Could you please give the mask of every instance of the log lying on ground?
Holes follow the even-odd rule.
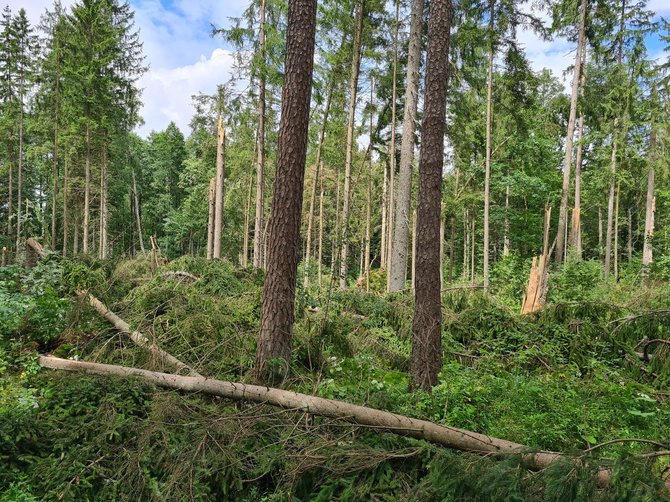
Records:
[[[169,271],[163,273],[161,277],[166,280],[174,280],[180,282],[195,282],[199,280],[199,277],[185,271]]]
[[[95,309],[97,313],[108,321],[119,331],[128,335],[134,343],[141,347],[147,349],[158,360],[174,367],[179,371],[183,371],[194,377],[201,377],[201,375],[189,366],[159,347],[143,334],[137,331],[131,329],[130,325],[113,312],[102,302],[94,296],[84,291],[78,291],[77,296],[85,300]],[[26,246],[41,258],[46,257],[46,253],[43,247],[37,240],[31,238],[26,241]]]
[[[179,371],[187,372],[191,377],[203,377],[189,366],[175,357],[165,351],[140,332],[132,329],[130,325],[113,312],[102,302],[94,296],[84,291],[78,291],[77,296],[87,301],[101,317],[105,318],[109,322],[119,331],[128,335],[134,343],[143,348],[147,349],[157,360],[175,367]]]
[[[521,455],[531,469],[540,470],[565,457],[559,453],[551,452],[524,453],[529,449],[520,444],[465,430],[441,425],[388,412],[344,402],[268,387],[208,379],[200,376],[188,377],[122,366],[76,361],[49,356],[39,356],[40,365],[47,368],[72,371],[78,371],[101,375],[114,375],[124,377],[136,377],[161,387],[184,391],[197,392],[233,399],[269,404],[283,408],[304,411],[311,414],[340,419],[356,424],[377,428],[400,435],[424,440],[447,447],[480,454],[512,453]],[[599,486],[604,487],[609,485],[611,470],[601,467],[596,475],[596,481]]]

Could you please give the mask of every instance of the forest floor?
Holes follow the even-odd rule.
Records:
[[[230,381],[251,382],[262,290],[262,274],[237,269],[227,262],[184,257],[162,266],[154,277],[148,259],[109,261],[69,261],[52,254],[34,268],[0,267],[0,501],[61,500],[324,500],[670,500],[662,481],[670,467],[670,458],[662,453],[670,448],[670,347],[664,343],[649,343],[650,363],[639,359],[647,340],[669,339],[670,286],[663,281],[642,283],[637,273],[623,274],[619,282],[601,280],[599,263],[570,263],[551,277],[549,303],[540,314],[518,315],[527,265],[509,259],[493,271],[493,294],[467,289],[446,291],[443,296],[443,365],[439,385],[430,393],[407,391],[413,297],[408,293],[388,295],[327,287],[298,291],[291,376],[276,386],[424,419],[521,443],[532,449],[565,452],[570,458],[536,474],[527,469],[520,455],[478,456],[304,412],[159,389],[137,380],[43,370],[37,362],[37,353],[170,372],[96,314],[75,292],[86,288],[140,332],[205,376]],[[613,469],[609,489],[598,489],[592,473],[603,464]],[[166,271],[186,271],[200,278],[195,283],[162,274]],[[371,280],[373,291],[386,282],[379,272]]]

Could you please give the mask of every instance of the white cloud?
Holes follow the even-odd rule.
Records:
[[[0,8],[4,8],[7,4],[15,15],[21,8],[25,9],[27,17],[32,26],[36,26],[39,24],[40,18],[48,8],[49,10],[53,10],[54,0],[31,0],[27,3],[26,0],[4,0]],[[64,9],[68,9],[74,2],[74,0],[61,0],[61,3]]]
[[[231,52],[221,48],[216,48],[208,58],[203,57],[195,63],[168,69],[152,69],[140,79],[139,86],[143,88],[143,107],[140,112],[146,123],[136,131],[142,136],[146,136],[153,130],[163,130],[170,121],[174,121],[181,131],[186,134],[190,133],[188,125],[193,112],[191,104],[191,96],[201,92],[212,95],[216,90],[217,85],[228,81],[233,63],[233,57]]]

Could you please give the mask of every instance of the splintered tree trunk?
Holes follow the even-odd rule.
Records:
[[[423,135],[419,166],[419,194],[417,216],[417,259],[415,287],[415,303],[410,371],[410,387],[428,390],[437,383],[442,361],[441,334],[440,265],[440,246],[439,239],[440,229],[442,172],[444,153],[444,133],[446,109],[450,31],[452,12],[451,0],[432,0],[430,5],[424,111],[422,130]]]
[[[493,103],[492,99],[493,85],[493,69],[495,50],[493,39],[495,8],[495,0],[489,0],[489,36],[491,37],[489,51],[487,93],[486,112],[486,137],[485,170],[484,207],[483,224],[483,285],[486,290],[489,286],[489,219],[490,197],[491,160],[492,138],[492,125]]]
[[[414,136],[416,121],[419,87],[419,69],[421,58],[421,40],[424,0],[412,0],[406,84],[404,100],[404,110],[397,196],[394,210],[392,240],[388,275],[388,292],[403,290],[406,281],[410,218],[412,173],[412,166],[414,155]]]
[[[560,265],[563,259],[565,248],[565,241],[564,228],[567,224],[567,212],[570,183],[571,166],[576,117],[577,102],[580,77],[580,71],[585,42],[585,23],[588,0],[581,0],[581,4],[579,20],[578,45],[576,53],[573,77],[569,117],[566,138],[565,155],[563,171],[563,179],[561,203],[559,211],[558,228],[556,243],[556,263]]]
[[[256,199],[254,233],[253,268],[258,269],[262,268],[263,258],[262,254],[263,250],[264,201],[264,197],[265,137],[266,80],[265,74],[266,50],[266,35],[265,31],[266,17],[266,0],[261,0],[259,38],[259,51],[261,58],[261,64],[263,67],[260,72],[259,81],[258,113],[257,152],[256,179]]]
[[[356,15],[356,26],[354,35],[350,82],[349,89],[349,104],[345,162],[345,175],[343,195],[343,205],[341,217],[342,238],[340,256],[340,289],[347,289],[349,243],[348,242],[350,205],[351,201],[351,176],[353,157],[355,120],[356,103],[361,57],[362,36],[364,21],[365,0],[358,0]]]
[[[583,146],[584,114],[581,110],[579,119],[577,137],[577,151],[575,165],[574,207],[569,240],[569,245],[574,251],[575,257],[578,261],[582,259],[581,219],[581,171],[583,160]],[[586,53],[586,45],[583,49],[582,58],[580,96],[583,100],[585,95],[586,71],[587,66]]]
[[[315,170],[310,197],[310,205],[308,215],[307,233],[306,237],[304,275],[303,284],[305,288],[309,288],[309,280],[311,255],[312,233],[316,199],[317,185],[317,181],[321,179],[321,158],[325,135],[326,128],[331,104],[334,87],[334,79],[331,79],[323,115],[322,123],[318,142],[314,166]]]
[[[225,130],[223,125],[222,110],[221,111],[223,97],[219,96],[219,110],[217,132],[216,174],[215,177],[215,201],[214,224],[213,247],[212,256],[215,260],[221,258],[222,238],[224,211],[224,199],[225,155]]]
[[[210,179],[208,194],[208,215],[207,238],[207,252],[206,256],[207,260],[212,260],[213,256],[214,242],[214,219],[216,204],[216,176]]]
[[[263,294],[260,335],[257,348],[254,375],[259,381],[266,381],[282,372],[286,375],[291,356],[291,338],[294,319],[296,278],[300,241],[300,224],[303,194],[314,52],[317,0],[288,0],[288,23],[286,37],[285,74],[279,130],[276,177],[268,239],[267,269]],[[285,367],[269,366],[269,362],[280,359]]]

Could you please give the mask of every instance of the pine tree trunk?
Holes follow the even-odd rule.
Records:
[[[383,261],[382,268],[388,271],[389,267],[389,262],[392,256],[394,223],[394,213],[396,201],[395,173],[396,169],[396,139],[397,117],[397,80],[398,50],[400,1],[396,0],[395,27],[394,27],[393,50],[392,87],[390,152],[389,161],[389,188],[388,205],[383,206],[387,216],[383,223],[382,228],[385,239],[382,245],[382,251]],[[387,274],[387,284],[388,282],[388,272]]]
[[[83,220],[83,235],[82,252],[87,255],[89,248],[89,233],[90,211],[90,196],[91,190],[90,186],[91,182],[91,165],[90,127],[87,123],[85,137],[85,145],[86,150],[85,155],[85,180],[84,197]]]
[[[383,270],[387,268],[387,251],[389,247],[387,243],[387,235],[390,230],[387,216],[389,208],[388,192],[389,176],[390,167],[388,163],[385,163],[383,170],[381,205],[381,241],[380,245],[381,249],[380,260],[380,266]],[[391,151],[389,146],[389,156]]]
[[[322,273],[323,251],[324,222],[323,214],[324,204],[323,166],[323,161],[320,167],[320,179],[319,181],[320,185],[319,208],[319,221],[318,254],[318,258],[317,262],[318,268],[318,285],[320,290],[322,286]]]
[[[253,178],[250,173],[249,178],[247,196],[245,203],[245,207],[243,231],[243,244],[242,253],[240,261],[241,268],[248,268],[249,246],[250,217],[253,182]]]
[[[556,264],[561,265],[564,255],[566,242],[563,229],[567,224],[567,211],[570,183],[573,143],[575,129],[577,102],[580,78],[580,71],[583,53],[586,41],[585,32],[585,24],[588,0],[581,0],[579,21],[578,44],[575,59],[570,106],[569,117],[566,138],[565,155],[563,171],[563,181],[561,202],[559,212],[558,227],[556,243]]]
[[[53,148],[52,183],[51,206],[51,242],[50,244],[52,249],[56,249],[57,245],[57,207],[58,185],[58,127],[56,124],[54,132]],[[56,123],[58,119],[58,115],[56,115]]]
[[[493,103],[492,99],[493,85],[493,69],[495,50],[493,40],[494,32],[495,0],[489,0],[489,33],[490,39],[488,69],[487,96],[486,109],[486,137],[485,170],[484,207],[483,222],[483,285],[486,290],[489,286],[489,220],[490,198],[491,161],[492,139],[492,123]]]
[[[414,135],[416,124],[419,87],[419,69],[421,58],[421,40],[424,0],[412,0],[405,96],[398,184],[393,221],[393,231],[388,276],[388,292],[399,291],[405,287],[407,268],[408,242],[410,219],[412,172],[412,166],[414,154]]]
[[[141,220],[141,216],[139,199],[139,195],[137,189],[135,169],[132,167],[131,171],[133,187],[133,194],[135,210],[135,214],[137,229],[138,238],[139,238],[140,247],[142,254],[145,254],[145,246],[144,246],[142,229]]]
[[[618,251],[619,229],[619,211],[620,189],[620,185],[618,181],[616,187],[614,218],[614,239],[613,252],[614,258],[613,262],[614,276],[616,281],[618,281],[619,275],[619,255]]]
[[[411,289],[413,293],[415,291],[416,271],[416,267],[417,235],[417,231],[416,208],[412,213],[412,231],[411,235],[412,237],[411,260]],[[405,266],[406,269],[406,263]]]
[[[417,250],[412,350],[410,368],[410,387],[428,390],[437,383],[442,361],[441,332],[441,299],[439,270],[442,168],[444,156],[444,136],[447,90],[449,71],[449,47],[452,10],[451,0],[431,0],[429,21],[424,113],[422,128],[422,143],[419,166],[419,191],[417,217],[417,241],[421,244]]]
[[[301,209],[303,196],[314,52],[317,0],[288,0],[288,23],[286,36],[285,81],[283,90],[277,156],[277,165],[268,243],[267,269],[264,287],[261,316],[261,325],[254,370],[254,375],[258,380],[267,381],[283,369],[287,370],[291,359],[291,340],[294,318],[297,266],[299,257]],[[286,368],[269,367],[269,361],[282,360]],[[284,370],[283,377],[289,372]]]
[[[264,200],[264,189],[265,181],[264,177],[265,159],[265,131],[266,85],[265,69],[266,57],[266,35],[265,31],[266,17],[266,0],[261,0],[259,36],[259,51],[261,58],[261,66],[259,80],[258,117],[259,122],[257,136],[256,195],[255,217],[254,232],[253,268],[258,269],[262,268],[263,258],[262,254],[263,250]]]
[[[13,204],[13,161],[11,153],[8,156],[8,162],[9,166],[8,173],[8,209],[7,230],[7,234],[10,238],[13,233],[13,227],[12,222],[13,216],[12,212]]]
[[[341,175],[339,168],[337,171],[336,185],[335,220],[335,229],[331,236],[331,274],[334,280],[336,272],[337,256],[339,254],[337,237],[340,236],[340,191],[341,185],[340,181]]]
[[[64,162],[63,185],[63,203],[62,220],[63,234],[62,253],[65,258],[67,256],[68,248],[68,189],[69,167],[69,158],[65,157]]]
[[[345,175],[343,195],[343,205],[341,217],[342,236],[340,256],[340,289],[347,289],[349,243],[348,242],[350,205],[351,201],[351,175],[353,159],[355,119],[356,104],[361,57],[362,36],[364,21],[365,0],[358,0],[356,15],[356,26],[354,36],[349,92],[349,104],[345,162]]]
[[[608,201],[607,219],[607,223],[605,239],[605,252],[604,271],[605,277],[609,276],[611,268],[612,240],[613,234],[614,207],[615,195],[617,152],[617,130],[618,120],[615,118],[612,136],[612,142],[613,142],[610,166],[610,181]]]
[[[316,200],[317,182],[320,178],[321,160],[322,151],[325,137],[325,133],[328,120],[334,87],[334,79],[331,79],[325,106],[317,148],[314,166],[315,170],[310,196],[310,205],[308,215],[307,233],[306,238],[303,286],[309,288],[309,279],[311,255],[312,234],[315,206]]]
[[[207,238],[207,250],[206,259],[211,261],[213,257],[214,241],[214,225],[216,205],[216,175],[210,179],[208,194],[208,215]]]
[[[103,260],[107,258],[107,235],[108,213],[108,188],[107,165],[107,149],[103,147],[100,177],[100,222],[99,226],[100,230],[99,239],[99,258]]]
[[[575,196],[572,223],[569,241],[569,246],[573,248],[575,255],[575,259],[580,261],[582,257],[581,220],[581,171],[583,160],[583,143],[584,121],[584,114],[581,110],[579,118],[577,137],[577,151],[575,165]],[[580,93],[580,97],[584,100],[585,92],[586,75],[587,63],[586,54],[587,50],[586,45],[583,49],[582,60]]]
[[[17,172],[17,212],[16,235],[16,244],[15,249],[17,258],[20,256],[20,250],[24,248],[21,244],[22,224],[22,207],[23,165],[24,148],[23,143],[23,129],[24,125],[23,114],[23,96],[21,96],[19,126],[19,146]]]
[[[644,275],[648,275],[653,259],[653,249],[652,245],[654,229],[655,197],[654,196],[655,172],[653,167],[650,167],[648,173],[648,177],[645,212],[645,224],[642,262]]]
[[[220,259],[221,257],[224,210],[224,188],[225,166],[225,130],[223,125],[222,110],[222,103],[223,97],[219,96],[219,110],[217,130],[216,176],[215,177],[215,200],[214,223],[213,248],[212,255],[213,259]]]

